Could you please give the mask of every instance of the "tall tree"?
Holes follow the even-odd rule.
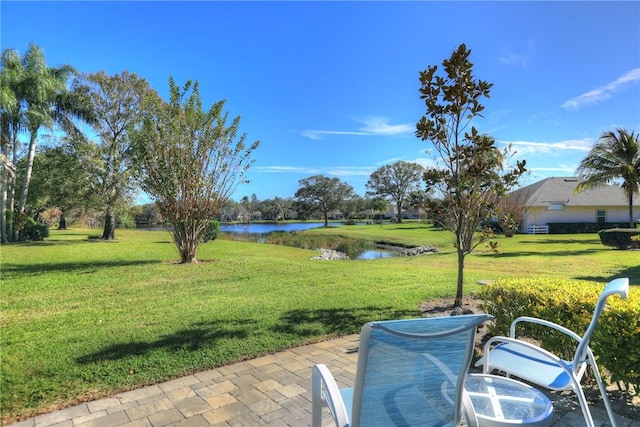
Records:
[[[391,198],[396,203],[398,223],[402,222],[402,210],[404,202],[410,192],[417,189],[421,181],[424,168],[418,164],[404,161],[399,161],[389,165],[384,165],[372,173],[366,185],[369,190],[366,195],[374,197],[378,196]]]
[[[462,306],[465,257],[483,240],[477,236],[476,231],[481,221],[488,218],[499,200],[509,189],[516,185],[519,177],[524,171],[524,162],[518,162],[515,167],[505,170],[503,160],[509,149],[502,152],[496,147],[494,139],[486,135],[481,135],[471,123],[485,109],[480,100],[489,95],[492,84],[474,77],[472,64],[469,60],[471,51],[463,43],[442,63],[444,75],[437,75],[438,66],[434,65],[419,73],[421,99],[425,101],[426,112],[416,125],[416,137],[431,143],[436,153],[437,167],[428,168],[424,174],[427,190],[436,189],[443,195],[442,223],[445,227],[454,233],[458,264],[457,285],[455,305]]]
[[[173,238],[183,263],[197,263],[196,252],[205,235],[210,220],[217,217],[220,209],[241,182],[246,182],[246,173],[252,164],[251,154],[259,146],[259,141],[246,145],[247,134],[239,135],[240,115],[229,122],[228,113],[223,111],[225,100],[216,102],[207,111],[203,110],[197,81],[194,85],[189,81],[180,89],[171,77],[169,81],[170,100],[166,103],[150,93],[147,118],[141,131],[136,133],[137,151],[143,171],[142,180],[144,189],[156,202],[164,218],[173,225]]]
[[[578,192],[586,189],[621,181],[621,187],[625,192],[628,198],[629,227],[633,229],[633,206],[634,194],[640,193],[640,136],[634,132],[617,127],[616,131],[606,131],[600,137],[597,143],[580,163],[576,171],[577,175],[585,179],[577,188]]]
[[[315,175],[298,181],[300,187],[295,194],[295,198],[298,204],[304,206],[308,213],[319,211],[323,214],[324,222],[324,226],[328,227],[328,216],[329,212],[339,209],[345,201],[355,196],[353,187],[343,182],[338,178],[331,178],[321,175]]]
[[[126,71],[111,77],[103,72],[94,73],[77,80],[73,86],[78,90],[88,88],[96,121],[93,126],[96,136],[93,156],[95,160],[92,167],[97,183],[97,190],[104,203],[105,209],[105,221],[102,239],[109,240],[115,239],[116,215],[116,206],[135,184],[134,178],[137,172],[137,166],[131,132],[143,122],[143,101],[145,93],[152,90],[146,81],[135,74]]]
[[[95,202],[92,189],[93,185],[91,176],[84,162],[84,156],[70,144],[56,146],[50,145],[38,150],[34,159],[34,170],[27,200],[27,204],[35,209],[42,210],[52,208],[58,208],[60,212],[59,229],[66,229],[66,215],[72,208],[86,209],[92,205],[91,201]]]

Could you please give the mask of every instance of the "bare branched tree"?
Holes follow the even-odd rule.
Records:
[[[144,190],[156,201],[162,215],[173,227],[173,238],[183,263],[197,263],[196,253],[212,218],[216,217],[220,209],[240,183],[246,182],[246,173],[252,163],[250,156],[259,145],[259,141],[246,145],[246,133],[238,137],[240,119],[239,115],[228,123],[228,113],[223,112],[224,100],[214,103],[208,111],[203,110],[197,82],[193,84],[189,80],[182,89],[170,78],[170,99],[168,103],[151,94],[148,103],[148,116],[136,138],[139,158],[142,168],[142,181]]]

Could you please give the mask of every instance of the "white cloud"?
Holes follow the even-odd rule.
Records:
[[[540,154],[569,151],[587,152],[593,147],[593,141],[590,137],[585,139],[567,140],[555,142],[544,142],[522,141],[498,141],[500,144],[507,145],[511,144],[512,146],[519,156],[527,154]]]
[[[306,130],[302,132],[301,131],[301,135],[306,137],[310,139],[317,140],[322,139],[322,135],[371,135],[373,134],[368,132],[348,131],[340,131],[318,130]]]
[[[559,172],[572,172],[577,168],[573,167],[535,167],[531,168],[532,171]]]
[[[529,62],[533,57],[533,50],[534,42],[530,40],[527,50],[524,52],[517,52],[507,51],[497,58],[498,62],[499,62],[505,65],[524,68],[528,68]]]
[[[329,175],[341,177],[364,176],[370,176],[376,168],[373,167],[326,167],[326,174]]]
[[[368,136],[389,136],[413,132],[415,124],[399,124],[393,125],[385,118],[375,117],[359,121],[365,125],[356,130],[306,130],[301,132],[301,135],[314,140],[322,139],[323,136],[328,135],[345,135]]]
[[[415,125],[411,124],[403,124],[393,125],[389,124],[387,119],[383,118],[371,118],[366,120],[362,120],[365,126],[359,129],[372,135],[394,135],[412,132],[415,129]]]
[[[614,81],[598,88],[589,91],[583,94],[573,98],[563,103],[562,107],[566,109],[577,109],[585,105],[597,103],[610,98],[614,92],[622,88],[627,85],[640,81],[640,68],[636,68],[626,73]]]
[[[251,170],[254,171],[269,173],[293,173],[314,174],[318,174],[322,172],[319,168],[302,167],[292,166],[259,166],[255,167],[252,167]]]
[[[352,167],[348,166],[340,167],[335,166],[317,167],[280,166],[270,166],[252,167],[251,171],[267,173],[288,173],[310,175],[326,175],[342,177],[357,176],[368,176],[377,168],[373,167]]]

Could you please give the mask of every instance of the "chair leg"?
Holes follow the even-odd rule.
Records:
[[[323,405],[320,373],[314,368],[312,374],[312,427],[321,427],[322,423],[322,411]]]
[[[590,356],[589,362],[589,366],[591,366],[593,372],[601,394],[608,415],[611,423],[611,427],[618,427],[615,419],[615,414],[613,411],[607,392],[606,388],[601,377],[596,363],[594,359]]]
[[[578,382],[577,386],[574,385],[574,390],[577,396],[587,427],[596,427],[594,422],[585,396],[583,390]]]

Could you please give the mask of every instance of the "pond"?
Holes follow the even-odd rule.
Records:
[[[263,244],[266,238],[269,233],[278,231],[291,232],[323,227],[325,223],[319,222],[290,222],[288,223],[260,223],[238,224],[221,224],[220,231],[228,235],[233,239],[242,240],[256,241]],[[398,255],[396,251],[381,249],[367,249],[358,254],[354,259],[363,260],[388,258]],[[344,226],[344,223],[330,223],[329,227],[337,227]]]
[[[301,231],[321,227],[325,224],[319,222],[311,223],[291,223],[261,223],[239,224],[221,224],[220,230],[223,232],[227,232],[237,234],[267,234],[274,231],[284,231],[288,232],[295,231]],[[340,226],[344,223],[332,223],[331,226]]]

